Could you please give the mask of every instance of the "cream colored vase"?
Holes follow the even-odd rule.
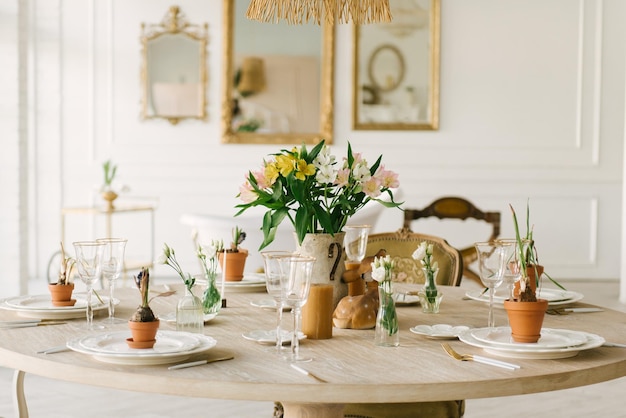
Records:
[[[342,276],[345,270],[345,253],[343,249],[344,232],[340,232],[333,235],[324,233],[314,234],[307,234],[301,244],[297,246],[297,251],[303,255],[315,257],[316,261],[314,265],[311,280],[311,284],[332,284],[334,288],[333,295],[333,310],[342,298],[348,295],[347,284],[342,281]]]

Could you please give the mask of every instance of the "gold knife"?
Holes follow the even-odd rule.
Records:
[[[192,367],[198,366],[214,362],[229,360],[234,358],[233,354],[228,356],[220,357],[211,359],[195,361],[191,362],[183,363],[171,366],[168,367],[168,370],[174,370]]]

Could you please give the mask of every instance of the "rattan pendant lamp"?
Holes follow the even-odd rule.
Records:
[[[278,23],[281,19],[290,24],[300,25],[312,21],[320,25],[323,15],[326,23],[346,23],[363,24],[385,22],[390,22],[392,18],[389,5],[389,0],[251,0],[246,15],[248,19],[264,22],[271,22]]]

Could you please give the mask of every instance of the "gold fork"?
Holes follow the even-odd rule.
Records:
[[[441,344],[446,353],[452,357],[458,360],[465,361],[475,361],[480,363],[487,364],[511,370],[519,369],[521,367],[518,365],[476,355],[466,354],[461,354],[457,352],[447,343],[443,343]]]

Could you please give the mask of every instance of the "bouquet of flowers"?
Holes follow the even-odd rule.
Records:
[[[263,206],[268,209],[264,216],[262,228],[264,236],[260,249],[264,248],[273,241],[277,228],[287,216],[295,229],[299,243],[301,244],[306,234],[320,232],[333,234],[341,231],[350,217],[372,199],[388,207],[398,207],[401,203],[394,202],[392,189],[399,187],[398,175],[381,165],[382,155],[371,165],[358,153],[354,153],[349,143],[347,155],[340,164],[330,152],[330,148],[322,141],[309,151],[305,145],[288,150],[284,149],[265,160],[261,170],[248,173],[247,180],[241,187],[238,195],[244,203],[237,205],[239,209],[238,215],[253,206]],[[389,195],[390,201],[380,200],[382,193]]]

